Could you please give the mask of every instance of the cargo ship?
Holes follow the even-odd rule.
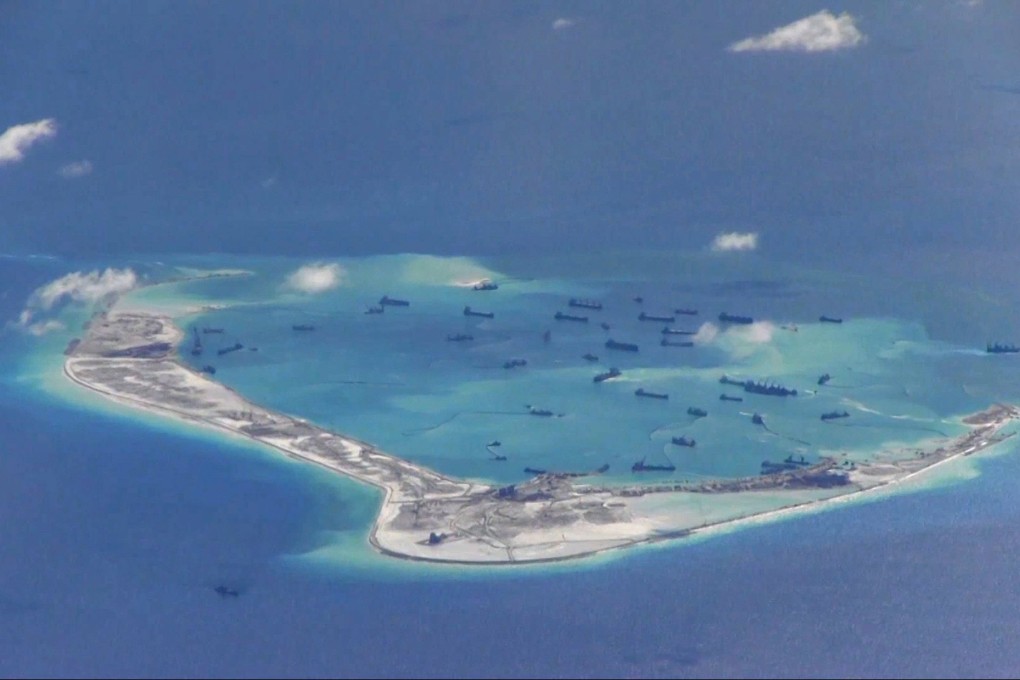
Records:
[[[757,413],[754,413],[751,420],[753,424],[760,425],[764,426],[765,424],[763,419],[761,415]]]
[[[611,328],[609,324],[603,321],[600,325],[602,329],[607,331]]]
[[[529,467],[523,469],[526,474],[539,475],[547,474],[547,470]]]
[[[291,326],[294,331],[315,331],[315,326],[308,324],[296,324]]]
[[[569,321],[582,322],[587,323],[590,319],[586,316],[573,315],[557,311],[554,316],[555,320],[560,321]]]
[[[660,341],[660,346],[677,347],[693,347],[694,345],[693,341],[672,341],[667,337],[663,337]]]
[[[836,419],[849,417],[849,413],[845,410],[841,412],[837,411],[828,412],[821,415],[820,419],[824,421]]]
[[[719,381],[721,384],[725,384],[742,387],[746,385],[747,381],[743,381],[737,380],[730,378],[726,375],[723,375]]]
[[[215,367],[211,365],[206,365],[200,370],[204,373],[211,375],[215,375],[216,371]]]
[[[764,382],[746,381],[744,385],[744,390],[750,393],[782,397],[793,396],[797,396],[797,389],[790,389],[780,385]]]
[[[218,355],[223,355],[243,349],[243,345],[240,343],[236,343],[229,347],[218,350]]]
[[[483,312],[472,310],[469,306],[465,306],[463,310],[463,316],[469,316],[487,318],[494,318],[494,313],[490,312]]]
[[[818,377],[817,384],[820,385],[824,385],[829,382],[831,378],[830,374],[826,373]]]
[[[665,471],[670,472],[676,470],[676,466],[671,463],[665,465],[657,464],[647,464],[644,457],[639,461],[638,461],[632,465],[632,472],[655,471]]]
[[[840,324],[843,322],[842,318],[837,318],[823,315],[819,317],[819,322],[825,323],[829,323]]]
[[[749,324],[753,323],[753,318],[749,316],[742,316],[729,314],[725,312],[719,313],[719,321],[724,323],[743,324]]]
[[[410,306],[410,302],[406,300],[391,298],[387,295],[384,295],[379,301],[379,306],[385,306],[406,307]]]
[[[695,335],[698,331],[675,329],[667,326],[662,329],[661,333],[664,335],[674,335],[691,336]]]
[[[599,383],[618,377],[622,374],[620,370],[612,366],[608,371],[598,374],[593,378],[593,382]]]
[[[688,415],[696,417],[705,417],[709,414],[706,411],[700,408],[694,407],[689,407],[687,410]]]
[[[637,344],[621,342],[618,342],[610,338],[605,344],[606,349],[610,349],[634,352],[638,352],[639,348]]]
[[[383,306],[379,305],[380,306],[371,306],[363,313],[368,314],[380,314],[384,313],[385,309]]]
[[[504,362],[503,367],[505,369],[512,369],[518,367],[522,367],[526,366],[528,362],[523,359],[512,359]]]
[[[696,445],[696,441],[694,439],[690,439],[684,436],[678,437],[672,437],[671,441],[674,445],[688,447],[693,447]]]
[[[659,393],[648,391],[642,388],[638,388],[635,392],[635,395],[641,397],[645,397],[663,400],[669,400],[669,395],[665,393]]]
[[[596,362],[600,359],[598,356],[591,353],[587,353],[583,355],[582,354],[582,358],[590,362]]]
[[[486,280],[475,284],[473,287],[473,290],[478,291],[489,291],[498,289],[498,285],[494,282]]]
[[[193,333],[193,345],[191,351],[192,356],[197,356],[201,355],[203,350],[201,341],[196,327],[192,327]]]
[[[528,406],[530,416],[531,415],[543,417],[550,417],[554,415],[553,411],[546,409],[541,409],[530,406]]]
[[[733,396],[723,393],[719,397],[719,401],[725,401],[742,402],[743,398],[741,397]]]
[[[681,315],[688,315],[692,316],[694,315],[698,315],[698,309],[682,308],[678,308],[674,310],[674,314]]]
[[[458,342],[469,341],[474,339],[472,335],[460,333],[461,334],[451,334],[446,337],[447,341],[454,342]]]
[[[661,322],[671,323],[675,321],[675,316],[653,315],[642,312],[638,315],[638,320],[642,321]]]
[[[986,353],[1016,353],[1020,352],[1020,348],[1015,345],[1011,344],[990,343],[986,345]]]
[[[576,308],[581,308],[595,310],[602,310],[602,305],[600,302],[588,299],[575,298],[571,298],[568,303],[568,306]]]

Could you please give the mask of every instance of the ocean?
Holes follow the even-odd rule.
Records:
[[[444,472],[504,484],[526,479],[525,467],[584,472],[609,464],[601,483],[630,481],[633,462],[676,463],[676,474],[646,473],[648,481],[754,474],[764,459],[831,453],[853,457],[959,432],[958,418],[1000,400],[1018,402],[1020,362],[983,352],[987,342],[1020,342],[1019,193],[1020,161],[1020,4],[970,1],[927,3],[848,0],[826,16],[816,2],[373,2],[247,4],[142,2],[0,3],[0,131],[52,119],[55,133],[22,149],[6,136],[0,146],[0,676],[1016,677],[1020,664],[1017,644],[1020,455],[1013,439],[979,456],[947,464],[899,489],[731,530],[563,563],[512,568],[469,568],[414,564],[377,555],[366,542],[379,492],[241,440],[124,409],[73,387],[60,373],[62,351],[92,310],[73,303],[34,319],[65,324],[37,338],[16,325],[34,291],[70,273],[129,268],[150,279],[225,268],[251,270],[252,276],[140,288],[122,301],[180,313],[183,327],[218,327],[195,364],[216,363],[216,378],[260,403],[359,437]],[[843,50],[736,52],[734,43],[807,18],[862,38]],[[674,323],[692,330],[712,321],[695,348],[660,347],[657,324],[636,319],[683,306],[701,313]],[[723,373],[795,386],[798,397],[719,402]],[[343,267],[340,286],[309,296],[282,285],[298,267],[319,262]],[[571,296],[604,300],[587,324],[553,320]],[[751,252],[711,253],[713,239],[728,232],[758,236]],[[718,325],[721,310],[769,321],[744,330]],[[364,315],[384,294],[410,299],[411,307]],[[642,347],[637,357],[605,349],[609,336]],[[488,292],[455,285],[488,276],[501,286]],[[615,364],[622,378],[595,385],[593,374]],[[492,320],[462,316],[465,305],[496,314]],[[634,397],[637,388],[670,394],[662,401]],[[698,440],[691,450],[668,444],[679,435]],[[849,418],[822,424],[820,414],[836,410]],[[563,417],[530,416],[531,406]],[[770,431],[750,422],[759,410]]]
[[[71,328],[36,338],[10,328],[4,332],[2,545],[0,611],[3,675],[582,676],[1010,675],[1020,662],[1010,638],[1019,597],[1011,564],[1020,504],[1011,488],[1020,463],[1012,444],[938,472],[898,493],[718,534],[552,565],[511,568],[464,568],[409,563],[376,555],[365,540],[380,497],[377,491],[254,445],[110,405],[76,389],[60,377],[61,350],[88,308],[72,306],[60,316]],[[526,262],[408,255],[341,259],[343,284],[319,295],[300,295],[280,284],[307,259],[171,256],[108,262],[162,277],[175,267],[248,269],[252,276],[143,288],[121,302],[173,309],[213,306],[181,322],[225,330],[204,336],[206,349],[239,341],[259,348],[216,357],[218,379],[261,403],[330,426],[451,474],[502,482],[522,480],[524,465],[589,469],[608,461],[610,481],[629,479],[632,457],[671,454],[680,475],[750,474],[762,457],[823,449],[864,452],[888,442],[908,444],[957,429],[950,419],[1017,395],[1015,357],[985,355],[982,337],[930,337],[932,309],[948,316],[959,290],[947,289],[921,308],[913,291],[879,281],[815,272],[762,258],[695,253],[617,255],[615,269],[598,257]],[[647,348],[618,362],[640,382],[591,384],[596,368],[578,357],[606,332],[551,320],[568,296],[598,297],[620,338],[651,343],[660,326],[636,321],[638,293],[650,313],[678,304],[751,313],[774,320],[766,341],[726,330],[704,348]],[[723,411],[717,397],[720,370],[787,382],[819,393],[754,401],[778,436],[762,434],[747,422],[748,403]],[[3,261],[4,315],[12,320],[37,285],[96,263],[18,256]],[[412,307],[369,316],[361,312],[383,294],[409,297]],[[700,443],[691,452],[671,452],[661,432],[690,432]],[[822,425],[817,413],[846,406],[852,413],[846,427]],[[668,405],[632,396],[634,384],[670,391]],[[538,419],[523,410],[529,402],[564,410],[564,418]],[[495,292],[457,286],[482,275],[501,283]],[[468,331],[477,336],[470,348],[451,347],[444,335]],[[688,403],[707,406],[710,416],[694,424],[682,414]],[[510,460],[493,463],[483,445],[495,437]],[[496,311],[492,320],[462,317],[463,304]],[[828,391],[810,385],[824,366],[833,377]],[[524,369],[502,369],[504,357],[528,356]],[[817,324],[818,311],[846,317],[841,325]],[[212,591],[223,583],[240,591],[236,600]],[[313,323],[315,332],[295,333],[294,323]]]

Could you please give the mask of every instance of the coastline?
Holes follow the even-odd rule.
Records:
[[[746,480],[712,482],[722,488],[640,485],[609,489],[574,484],[565,476],[545,475],[508,489],[449,477],[385,453],[356,438],[322,429],[304,420],[266,409],[177,361],[176,348],[184,334],[170,318],[137,310],[122,312],[111,309],[96,317],[85,338],[68,352],[62,373],[73,383],[120,404],[234,434],[267,445],[293,459],[312,463],[383,490],[383,498],[369,535],[369,543],[381,554],[408,560],[452,564],[516,564],[556,562],[726,529],[828,507],[829,502],[891,487],[948,462],[1000,442],[999,429],[1020,415],[1016,407],[999,405],[963,420],[972,431],[918,458],[858,468],[850,473],[852,481],[819,498],[803,500],[804,479],[793,475],[764,476],[751,481],[766,488],[740,487]],[[775,499],[773,507],[707,521],[690,513],[672,512],[647,501],[649,496],[680,498],[696,494],[701,502],[721,503],[724,515],[726,499]],[[137,349],[157,345],[170,347],[152,356],[133,356]],[[834,468],[831,459],[819,472]]]

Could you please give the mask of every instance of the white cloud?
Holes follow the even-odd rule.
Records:
[[[11,164],[22,161],[27,150],[37,142],[56,136],[57,128],[56,121],[52,119],[44,119],[35,122],[17,125],[8,128],[0,137],[0,165]]]
[[[41,336],[53,331],[62,330],[65,328],[64,324],[56,320],[52,319],[24,326],[28,332],[35,336]]]
[[[108,295],[124,293],[136,287],[139,281],[135,272],[129,268],[121,270],[109,268],[102,272],[96,270],[87,273],[79,272],[72,272],[37,289],[33,292],[19,316],[18,325],[35,335],[40,335],[63,327],[59,321],[53,320],[34,321],[38,316],[52,311],[68,303],[96,303]]]
[[[59,173],[64,177],[70,179],[82,177],[91,174],[94,168],[90,160],[84,160],[69,163],[61,167]]]
[[[562,17],[558,18],[552,22],[552,29],[557,31],[561,31],[573,27],[577,22],[573,19]]]
[[[718,234],[714,239],[711,246],[712,250],[718,252],[739,251],[756,250],[758,243],[758,234],[753,232],[747,233],[730,232]]]
[[[102,272],[95,270],[89,273],[75,272],[68,274],[37,289],[29,299],[29,309],[50,310],[55,306],[69,302],[94,303],[108,295],[127,292],[138,285],[138,277],[132,269],[121,270],[109,268]]]
[[[856,47],[866,42],[866,36],[856,27],[854,17],[845,12],[836,16],[826,9],[817,13],[776,29],[765,35],[750,37],[732,44],[728,49],[734,52],[757,51],[793,51],[812,52],[829,51]]]
[[[775,325],[768,321],[758,321],[748,325],[735,326],[729,329],[728,333],[740,339],[740,340],[754,344],[763,344],[771,341],[775,331]]]
[[[315,263],[302,266],[288,276],[285,283],[286,287],[305,293],[313,294],[321,293],[339,286],[345,273],[343,269],[337,263]]]
[[[693,342],[699,345],[706,345],[711,343],[719,335],[719,328],[714,324],[710,322],[705,322],[700,326],[698,330],[692,338]]]

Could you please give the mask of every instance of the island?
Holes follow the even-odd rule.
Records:
[[[1020,416],[1018,407],[999,403],[961,420],[970,430],[957,438],[935,440],[930,447],[875,455],[866,462],[826,457],[817,463],[782,465],[774,472],[753,477],[652,484],[611,485],[590,483],[594,476],[542,473],[518,485],[499,486],[454,478],[379,450],[371,444],[318,426],[301,418],[264,408],[179,360],[178,349],[186,335],[167,315],[141,310],[119,310],[114,304],[95,314],[82,338],[73,340],[65,351],[64,374],[75,383],[119,403],[259,441],[293,458],[312,463],[381,489],[384,498],[368,539],[380,553],[405,559],[464,564],[519,564],[575,558],[657,541],[669,540],[777,514],[798,511],[832,500],[888,487],[956,457],[971,455],[1008,437],[1002,428]]]

